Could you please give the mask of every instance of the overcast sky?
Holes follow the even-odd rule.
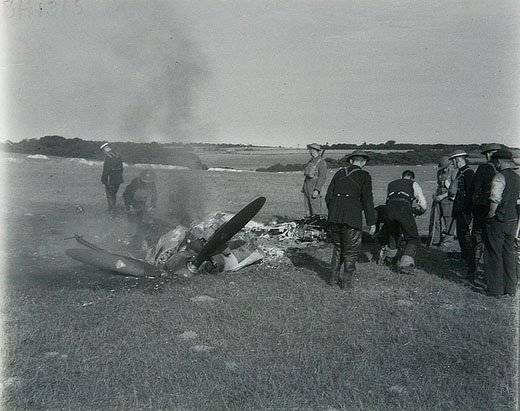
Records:
[[[7,43],[2,65],[7,103],[1,126],[1,139],[19,140],[53,134],[92,140],[170,142],[174,141],[223,142],[292,146],[309,142],[352,143],[396,141],[401,142],[481,143],[495,141],[519,147],[520,91],[519,83],[520,43],[520,3],[516,0],[374,0],[270,0],[103,1],[83,0],[14,0],[2,3],[3,36]]]

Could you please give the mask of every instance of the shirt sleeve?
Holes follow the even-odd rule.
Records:
[[[414,182],[413,185],[414,192],[414,196],[416,197],[418,204],[422,209],[427,210],[427,203],[425,197],[421,188],[417,182]]]
[[[323,187],[326,180],[327,175],[327,171],[328,169],[325,160],[321,159],[318,163],[318,176],[315,188],[321,192],[322,188]]]
[[[505,188],[505,179],[503,174],[499,173],[494,176],[491,183],[490,201],[494,203],[499,204],[502,200],[502,195]]]

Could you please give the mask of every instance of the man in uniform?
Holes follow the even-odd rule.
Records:
[[[451,162],[446,155],[440,158],[438,165],[437,178],[437,188],[433,200],[430,221],[430,232],[431,242],[440,245],[443,240],[443,234],[451,235],[452,223],[452,218],[453,198],[450,198],[448,191],[451,181],[451,176],[453,169]]]
[[[103,172],[102,170],[101,183],[105,185],[105,189],[108,205],[109,214],[113,216],[115,213],[116,199],[116,195],[119,189],[119,187],[123,182],[123,163],[120,154],[112,149],[108,142],[101,145],[100,149],[104,155]]]
[[[315,215],[320,215],[321,211],[321,191],[326,179],[327,173],[327,166],[321,154],[322,148],[319,144],[315,143],[307,145],[307,147],[311,158],[306,165],[304,172],[305,177],[302,189],[302,192],[304,196],[304,201],[305,217],[309,217]]]
[[[462,256],[469,268],[471,264],[471,256],[472,252],[470,226],[472,215],[470,188],[474,177],[474,172],[467,164],[466,159],[468,155],[464,150],[456,150],[450,154],[449,159],[453,164],[457,171],[455,175],[451,175],[453,179],[450,184],[449,191],[450,196],[454,199],[452,214],[456,224],[456,230]]]
[[[337,282],[341,288],[352,288],[352,279],[356,266],[357,257],[361,247],[362,233],[362,212],[364,212],[367,225],[371,226],[369,234],[374,234],[377,217],[373,202],[372,183],[370,174],[362,169],[370,158],[363,150],[356,150],[347,156],[348,166],[337,171],[328,188],[325,199],[328,209],[328,220],[330,226],[333,249],[331,264],[331,275],[328,283],[333,285]],[[341,275],[341,267],[342,263],[345,267]]]
[[[513,252],[519,214],[520,177],[514,170],[515,166],[512,154],[508,149],[500,149],[491,156],[491,160],[498,172],[492,179],[490,195],[490,204],[487,218],[484,257],[485,272],[488,290],[491,295],[498,297],[505,294],[510,295],[516,294],[518,280],[516,269],[516,264]]]
[[[402,174],[401,178],[388,183],[386,205],[386,215],[388,222],[390,234],[388,246],[385,246],[382,255],[386,260],[393,260],[396,258],[402,235],[406,244],[398,264],[400,271],[410,274],[415,266],[415,257],[418,245],[420,244],[420,238],[415,220],[415,216],[424,214],[427,208],[427,204],[422,189],[415,180],[415,174],[410,170],[405,170]],[[416,200],[417,206],[413,207]]]
[[[495,168],[490,162],[492,155],[502,147],[497,144],[488,144],[483,148],[482,153],[486,156],[487,163],[480,165],[477,169],[470,191],[472,202],[473,225],[471,233],[472,247],[472,251],[467,276],[469,281],[474,282],[479,262],[484,250],[484,237],[486,220],[489,210],[489,198],[491,187],[491,182],[496,172]]]

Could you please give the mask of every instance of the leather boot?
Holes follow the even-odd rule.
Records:
[[[352,281],[353,273],[354,272],[344,272],[343,274],[339,276],[338,283],[340,288],[343,289],[352,289],[353,287]]]
[[[333,250],[331,262],[331,267],[330,276],[327,281],[329,285],[333,286],[339,281],[341,264],[340,255],[340,254],[339,250],[335,247],[334,246]]]

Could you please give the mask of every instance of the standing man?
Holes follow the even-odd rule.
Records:
[[[383,255],[386,260],[394,260],[397,255],[402,235],[406,244],[398,264],[400,271],[407,273],[412,273],[415,266],[415,256],[420,240],[417,225],[415,220],[415,216],[424,214],[427,208],[427,204],[422,189],[415,180],[415,174],[410,170],[405,170],[402,174],[401,178],[388,183],[386,205],[386,215],[390,231],[389,244],[384,248]],[[414,201],[418,203],[414,209]]]
[[[325,199],[328,209],[328,220],[331,225],[331,235],[333,246],[331,265],[331,275],[328,283],[332,285],[337,282],[341,288],[352,288],[352,279],[356,266],[357,257],[361,247],[362,233],[362,211],[365,215],[366,222],[370,227],[370,234],[374,234],[377,215],[373,205],[372,182],[370,174],[362,169],[370,158],[363,150],[356,150],[346,157],[349,164],[346,168],[342,168],[336,172],[328,188]],[[341,267],[342,263],[345,267],[341,275]]]
[[[450,154],[449,159],[452,163],[457,171],[450,184],[449,191],[450,196],[454,199],[452,214],[456,224],[456,230],[462,256],[469,268],[471,262],[470,258],[472,253],[470,225],[472,217],[471,214],[472,211],[471,202],[470,188],[472,184],[474,176],[474,172],[467,164],[466,159],[468,155],[464,150],[456,150]]]
[[[496,171],[494,167],[490,162],[491,156],[502,147],[497,144],[489,144],[483,147],[482,154],[485,155],[487,163],[482,164],[478,167],[470,190],[472,202],[473,225],[471,231],[472,251],[467,276],[469,281],[474,282],[479,262],[484,250],[484,240],[486,221],[487,216],[489,212],[489,199],[491,188],[491,183]]]
[[[322,148],[319,144],[315,143],[307,145],[307,147],[311,158],[306,165],[304,172],[305,177],[302,189],[304,197],[304,201],[305,217],[320,215],[321,211],[321,191],[326,179],[327,173],[327,166],[321,154]]]
[[[498,172],[493,178],[491,185],[489,211],[487,217],[484,259],[485,272],[488,290],[490,294],[497,297],[505,294],[510,295],[516,294],[518,280],[516,269],[516,264],[513,252],[519,214],[520,177],[514,170],[515,166],[512,154],[508,149],[500,149],[491,156],[491,160]]]
[[[437,188],[433,198],[433,201],[430,220],[430,233],[429,235],[432,243],[440,245],[443,239],[443,227],[445,228],[445,232],[447,235],[451,235],[452,221],[453,198],[450,198],[448,190],[451,183],[451,176],[453,169],[451,162],[448,158],[448,156],[444,156],[439,159],[437,174]]]
[[[108,205],[108,211],[111,216],[115,215],[116,197],[119,187],[123,182],[123,163],[120,154],[112,149],[108,142],[101,145],[100,149],[104,155],[103,172],[102,170],[101,183],[105,185],[105,189]]]

